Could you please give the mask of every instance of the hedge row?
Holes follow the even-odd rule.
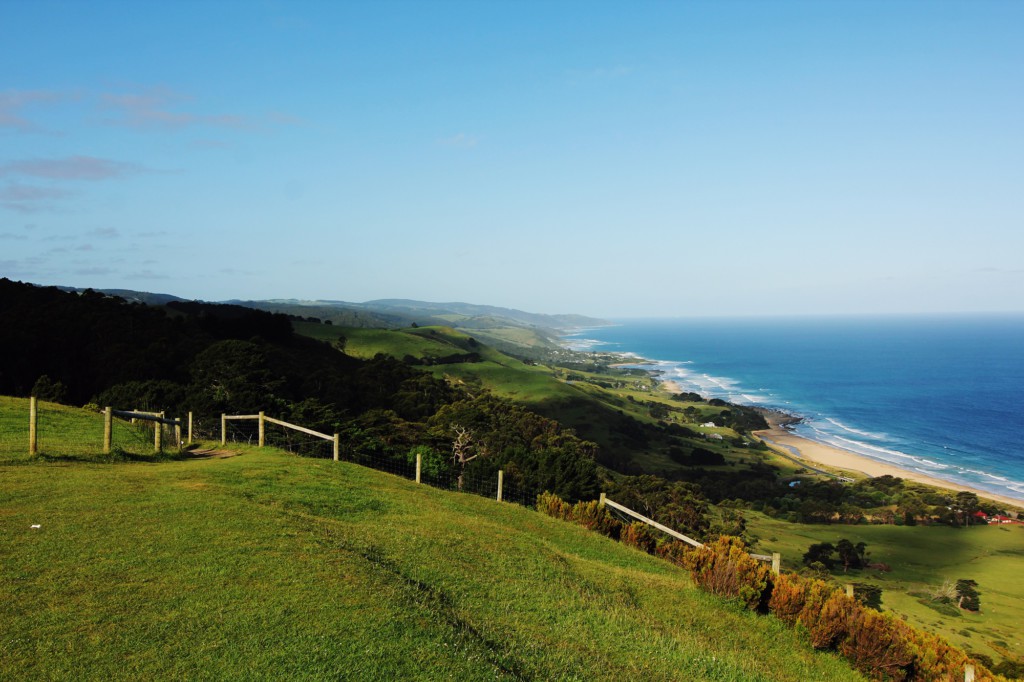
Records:
[[[698,549],[677,541],[659,541],[645,524],[626,524],[615,519],[597,502],[582,502],[572,505],[549,493],[538,496],[538,510],[551,516],[575,523],[687,568],[697,586],[720,596],[738,599],[749,609],[774,615],[790,625],[804,631],[814,649],[838,651],[856,669],[873,680],[956,682],[964,679],[965,664],[975,664],[977,682],[1004,680],[937,636],[919,631],[900,619],[866,606],[840,589],[823,581],[790,574],[773,575],[767,565],[751,557],[741,539],[725,536]]]

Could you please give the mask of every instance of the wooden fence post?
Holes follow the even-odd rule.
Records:
[[[193,413],[190,411],[188,414],[187,443],[191,445],[193,440]]]
[[[964,678],[965,682],[975,682],[975,665],[968,663],[965,666]]]
[[[422,457],[421,453],[417,452],[416,459],[415,480],[417,484],[421,484],[421,471]]]
[[[112,449],[112,408],[108,406],[104,408],[104,425],[103,448],[103,454],[109,454]]]
[[[265,444],[265,414],[262,410],[258,414],[258,447],[262,448]]]
[[[225,413],[222,413],[221,420],[221,446],[226,445],[226,427],[227,421]]]
[[[845,586],[845,592],[847,597],[854,598],[854,585],[851,583],[847,583]]]
[[[163,424],[159,421],[155,421],[154,424],[155,427],[154,432],[154,452],[162,452],[162,436]]]
[[[29,428],[29,455],[35,455],[38,453],[37,434],[38,410],[38,402],[36,396],[31,396],[29,400],[29,417],[30,421]]]
[[[340,435],[336,433],[333,436],[333,459],[336,463],[340,458]]]
[[[498,473],[497,499],[500,503],[503,499],[503,470],[499,470]]]
[[[175,446],[180,449],[183,443],[182,438],[182,428],[181,419],[177,418],[175,424]]]
[[[774,575],[779,575],[781,570],[781,553],[776,552],[772,554],[772,565],[771,570]]]
[[[606,497],[606,493],[602,492],[603,493],[600,493],[599,503],[599,507],[604,507],[605,505]]]

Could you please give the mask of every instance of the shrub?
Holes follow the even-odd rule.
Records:
[[[992,668],[995,673],[1002,675],[1008,678],[1015,679],[1024,678],[1024,661],[1017,661],[1008,659],[996,665]]]
[[[614,539],[619,539],[623,524],[611,516],[605,507],[601,507],[599,501],[579,502],[570,508],[568,519],[590,530],[594,530]]]
[[[835,647],[849,635],[850,623],[856,609],[860,608],[859,604],[854,600],[836,589],[826,600],[817,616],[816,621],[810,631],[812,646],[819,649],[830,649]]]
[[[914,629],[904,624],[904,636],[914,657],[914,679],[927,680],[963,680],[965,664],[969,662],[966,654],[950,645],[943,639],[935,635]],[[992,679],[991,674],[985,667],[977,666],[975,680],[979,682]]]
[[[749,555],[743,542],[735,537],[723,536],[687,554],[685,563],[697,585],[710,592],[722,596],[739,598],[748,609],[758,609],[767,602],[770,595],[770,568]]]
[[[821,617],[822,610],[825,604],[835,590],[823,581],[816,579],[803,579],[804,585],[804,601],[801,609],[797,616],[797,622],[810,633],[814,631]]]
[[[569,520],[572,510],[572,506],[553,493],[546,491],[539,494],[537,500],[537,507],[538,511],[552,517],[564,520]]]
[[[658,546],[656,550],[656,555],[678,566],[686,567],[686,555],[693,550],[692,546],[686,543],[676,540],[665,542]]]
[[[791,626],[795,624],[799,615],[804,608],[808,581],[793,574],[781,574],[774,578],[774,584],[768,605],[769,611]]]
[[[654,553],[657,546],[657,542],[647,525],[639,522],[623,525],[620,534],[620,540],[623,544],[634,547],[650,554]]]
[[[858,605],[853,610],[847,622],[847,635],[840,645],[839,650],[853,665],[856,669],[875,680],[894,680],[898,682],[908,679],[913,673],[914,656],[905,636],[906,625],[884,614]]]

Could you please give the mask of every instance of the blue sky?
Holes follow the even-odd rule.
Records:
[[[1024,311],[1024,2],[359,2],[139,2],[0,0],[0,275],[34,283],[149,290],[208,300],[275,298],[364,300],[395,297],[494,304],[541,312],[609,316]]]

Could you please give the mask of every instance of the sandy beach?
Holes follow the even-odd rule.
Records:
[[[856,454],[852,452],[814,441],[795,435],[773,420],[768,420],[772,428],[753,434],[782,450],[792,449],[798,452],[800,458],[829,468],[864,474],[872,477],[889,475],[953,491],[968,491],[976,493],[980,497],[995,501],[1015,508],[1024,508],[1024,501],[957,484]]]
[[[1019,509],[1024,509],[1024,501],[947,481],[856,454],[850,451],[814,441],[796,435],[784,427],[782,419],[767,417],[771,429],[754,432],[756,436],[775,446],[775,449],[792,457],[796,452],[798,458],[827,468],[863,474],[872,477],[889,475],[952,491],[971,491],[981,497]],[[661,387],[672,393],[680,393],[684,390],[678,383],[670,380],[661,380]]]
[[[679,383],[671,380],[659,380],[661,385],[672,394],[677,394],[685,392]]]

